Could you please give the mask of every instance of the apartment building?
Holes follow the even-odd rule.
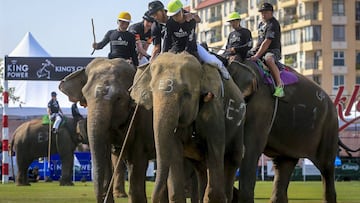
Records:
[[[344,94],[350,94],[356,84],[360,84],[360,0],[277,0],[190,0],[190,9],[197,12],[203,21],[198,25],[198,40],[201,42],[207,42],[209,47],[213,48],[213,52],[219,50],[226,42],[228,34],[232,31],[230,26],[226,21],[226,16],[231,12],[236,11],[240,13],[242,18],[241,24],[251,30],[255,44],[257,37],[257,26],[261,19],[257,8],[264,2],[268,2],[274,5],[274,16],[279,20],[282,31],[282,62],[293,67],[299,72],[318,83],[328,94],[333,95],[337,93],[339,85],[345,86],[345,90]]]

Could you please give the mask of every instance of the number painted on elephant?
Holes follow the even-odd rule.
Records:
[[[110,100],[113,95],[114,91],[113,88],[114,90],[113,86],[109,85],[105,85],[101,84],[100,85],[96,85],[95,90],[95,97],[98,98],[103,98],[105,100]]]
[[[229,99],[226,112],[226,118],[229,120],[233,120],[237,119],[237,126],[240,126],[245,115],[246,107],[245,103],[242,103],[238,104],[235,100],[231,99]]]
[[[159,84],[158,89],[167,93],[169,93],[173,91],[174,89],[174,81],[171,79],[161,79],[159,82]]]

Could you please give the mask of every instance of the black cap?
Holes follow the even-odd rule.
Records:
[[[148,14],[151,15],[152,15],[158,11],[165,8],[164,7],[164,6],[162,2],[160,1],[153,1],[149,3],[148,6]]]
[[[272,4],[268,3],[263,3],[258,11],[260,12],[265,11],[273,11],[273,7]]]
[[[58,94],[55,92],[51,92],[51,96],[56,96]]]
[[[143,19],[150,22],[154,22],[156,20],[154,18],[149,15],[149,11],[147,11],[146,13],[145,11],[145,15],[144,13]]]

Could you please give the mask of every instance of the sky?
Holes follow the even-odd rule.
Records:
[[[31,32],[34,37],[49,54],[54,57],[91,57],[93,39],[91,18],[94,22],[96,41],[98,42],[103,39],[106,32],[111,29],[115,29],[117,26],[116,22],[118,14],[122,11],[128,11],[132,17],[132,23],[140,22],[144,13],[147,9],[148,4],[152,0],[0,0],[0,25],[1,29],[0,36],[0,57],[7,55],[15,48],[27,32]],[[110,49],[108,45],[101,50],[96,50],[93,56],[107,56]],[[165,6],[171,0],[162,0]]]

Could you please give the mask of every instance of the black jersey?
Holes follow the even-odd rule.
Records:
[[[144,33],[144,21],[140,21],[142,22],[136,23],[134,24],[129,27],[129,32],[133,33],[135,36],[135,40],[141,40],[142,42],[150,44],[152,41],[151,33],[151,29],[148,30],[148,32]]]
[[[160,45],[160,47],[162,47],[162,43],[161,42],[165,35],[166,29],[166,25],[162,23],[155,21],[152,25],[151,30],[151,34],[153,45]]]
[[[226,48],[226,50],[233,48],[235,49],[235,54],[231,54],[228,50],[225,54],[226,55],[233,55],[238,54],[243,58],[245,58],[247,54],[247,53],[252,47],[252,36],[250,31],[249,29],[240,27],[240,28],[231,32],[228,37]]]
[[[189,21],[190,22],[186,21],[183,23],[179,23],[174,20],[171,18],[167,21],[166,28],[166,34],[164,38],[164,52],[169,51],[171,51],[177,53],[184,51],[186,51],[190,53],[194,53],[197,52],[196,36],[195,31],[196,25],[196,21],[193,19]]]
[[[135,47],[136,47],[135,42],[135,35],[127,31],[123,32],[116,30],[109,30],[104,37],[104,38],[101,42],[97,43],[97,49],[100,49],[110,42],[110,52],[108,56],[110,59],[115,58],[132,59],[133,64],[136,66],[139,64],[137,54]]]
[[[278,50],[281,54],[281,35],[279,22],[273,17],[270,19],[269,19],[266,23],[262,22],[259,24],[258,29],[258,39],[257,48],[259,48],[262,43],[265,39],[271,39],[272,41],[268,49],[271,50]]]
[[[51,99],[48,103],[48,105],[47,105],[51,112],[51,114],[54,113],[59,113],[60,105],[59,107],[59,102],[56,100]]]

